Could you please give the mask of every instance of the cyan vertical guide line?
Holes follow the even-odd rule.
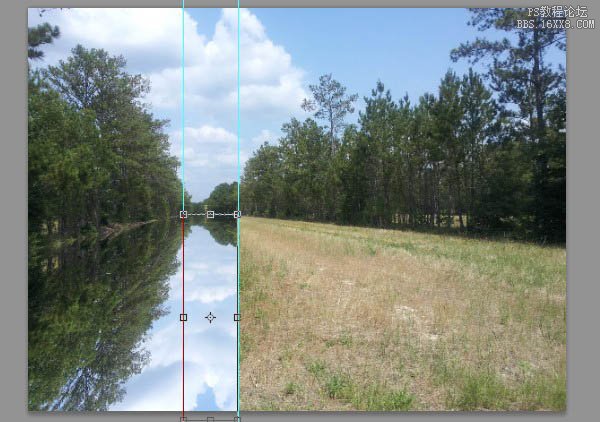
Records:
[[[185,29],[184,22],[185,0],[182,0],[182,14],[181,12],[182,36],[181,67],[182,71],[181,80],[181,127],[182,131],[181,136],[181,157],[182,171],[181,175],[182,185],[182,210],[185,210],[185,162],[184,158],[185,132],[185,106],[184,97],[185,75]],[[240,186],[241,180],[240,145],[240,135],[241,131],[240,120],[240,0],[237,0],[237,210],[240,210]],[[240,360],[240,330],[238,322],[237,327],[237,387],[237,399],[236,412],[239,419],[240,413],[240,387],[239,383],[240,377],[240,370],[239,366]],[[236,313],[239,313],[240,295],[239,296],[240,278],[239,270],[240,252],[240,220],[238,217],[237,223],[237,296]]]
[[[185,0],[182,0],[181,15],[182,39],[181,64],[181,72],[182,70],[181,79],[181,126],[181,171],[182,193],[182,210],[185,210],[185,163],[184,156],[185,134],[185,104],[184,100],[185,72],[185,29],[184,25],[185,5]]]
[[[240,211],[240,184],[241,180],[240,173],[240,133],[241,129],[240,120],[240,0],[237,0],[237,210]],[[237,284],[237,300],[236,313],[240,313],[240,241],[240,218],[237,218]],[[240,322],[237,322],[237,371],[237,413],[238,419],[240,416]]]
[[[185,0],[182,0],[181,13],[182,40],[181,61],[181,68],[182,72],[181,77],[181,157],[182,172],[181,174],[182,188],[182,211],[185,211],[185,175],[184,168],[185,164],[184,155],[185,131],[185,104],[184,100],[185,84],[185,12]],[[185,413],[185,328],[185,322],[182,322],[182,407],[181,415],[183,420]],[[185,313],[185,273],[184,269],[185,263],[184,251],[185,221],[186,220],[182,219],[182,305],[182,313]]]

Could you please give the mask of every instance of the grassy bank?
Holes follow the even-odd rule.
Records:
[[[491,409],[514,410],[565,410],[566,398],[566,249],[505,241],[487,241],[448,236],[244,217],[241,223],[241,302],[242,320],[241,403],[243,410],[468,410]]]

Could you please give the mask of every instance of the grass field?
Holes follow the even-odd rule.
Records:
[[[491,241],[418,233],[244,217],[241,223],[241,409],[250,410],[566,410],[566,249],[505,241]]]

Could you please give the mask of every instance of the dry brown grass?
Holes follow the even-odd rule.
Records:
[[[243,217],[241,228],[241,297],[242,317],[241,404],[242,410],[436,410],[453,409],[564,410],[566,399],[566,250],[511,242],[493,242],[436,235]]]

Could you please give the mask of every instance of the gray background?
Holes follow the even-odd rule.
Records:
[[[597,360],[599,353],[598,325],[600,321],[599,290],[596,262],[598,258],[598,225],[595,218],[599,208],[598,189],[598,158],[600,154],[596,133],[600,95],[596,78],[599,74],[599,29],[591,30],[570,30],[568,34],[567,64],[568,84],[567,202],[568,206],[567,236],[568,358],[568,401],[565,413],[414,413],[385,413],[242,412],[242,421],[329,421],[410,420],[427,421],[448,418],[454,420],[481,420],[505,418],[517,421],[537,420],[541,418],[584,421],[594,420],[600,400],[598,394],[599,366]],[[151,421],[179,421],[179,414],[175,412],[54,413],[50,414],[27,412],[27,102],[26,68],[27,7],[181,7],[181,1],[175,0],[4,0],[0,7],[1,78],[0,140],[0,224],[1,258],[0,324],[2,336],[0,340],[0,420],[11,421]],[[242,0],[242,7],[409,7],[524,6],[560,4],[586,5],[590,16],[600,22],[600,8],[590,2],[505,0],[501,2],[424,0],[418,1],[386,0]],[[236,0],[186,0],[186,7],[236,7]],[[191,419],[200,419],[190,412],[186,412]]]

